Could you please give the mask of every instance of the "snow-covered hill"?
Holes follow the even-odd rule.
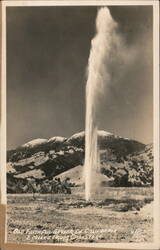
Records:
[[[28,142],[20,146],[23,148],[30,147],[34,147],[44,144],[49,140],[45,139],[37,138],[39,139],[35,139]]]
[[[78,166],[82,168],[84,162],[85,134],[83,131],[75,134],[69,138],[59,136],[48,139],[36,139],[24,144],[16,149],[8,151],[7,156],[8,163],[7,166],[7,172],[9,183],[8,190],[19,181],[27,182],[27,178],[31,177],[36,181],[43,183],[43,180],[50,179],[59,175],[65,176],[65,173],[68,173],[67,176],[76,171],[70,170]],[[120,179],[119,185],[130,185],[128,180],[136,186],[139,180],[140,185],[142,183],[134,172],[144,172],[143,184],[145,185],[145,178],[148,178],[147,184],[152,183],[153,176],[153,162],[152,145],[147,146],[137,141],[121,137],[105,131],[98,131],[98,140],[100,152],[102,174],[117,181],[116,177]],[[126,171],[130,170],[130,174]]]

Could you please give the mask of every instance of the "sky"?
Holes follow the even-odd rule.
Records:
[[[63,136],[68,137],[85,129],[85,89],[87,78],[87,68],[90,51],[91,43],[96,31],[95,26],[95,22],[98,8],[96,6],[66,7],[7,7],[7,148],[12,149],[31,140],[38,138],[49,138],[55,136]],[[140,141],[147,144],[152,142],[153,138],[153,95],[152,28],[152,6],[109,6],[112,17],[118,25],[118,31],[123,40],[123,48],[119,48],[125,57],[122,63],[115,61],[110,69],[111,79],[104,89],[98,114],[99,124],[99,128],[118,135]]]

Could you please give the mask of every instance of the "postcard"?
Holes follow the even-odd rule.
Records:
[[[23,245],[34,246],[62,246],[133,249],[160,249],[159,228],[159,112],[159,1],[54,1],[49,1],[2,1],[2,40],[1,115],[1,202],[6,208],[4,229],[5,233],[5,244]]]

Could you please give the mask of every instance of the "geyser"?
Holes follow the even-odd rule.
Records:
[[[91,49],[88,64],[88,77],[86,87],[86,109],[85,148],[84,176],[85,180],[85,197],[86,201],[90,200],[94,195],[98,186],[98,177],[100,174],[100,162],[98,148],[98,136],[97,132],[98,130],[97,115],[97,111],[98,103],[103,92],[105,91],[104,87],[110,79],[109,69],[108,71],[107,66],[107,60],[110,60],[111,54],[110,54],[115,40],[116,28],[117,25],[113,19],[108,8],[104,7],[99,9],[97,14],[96,23],[96,34],[91,43]]]

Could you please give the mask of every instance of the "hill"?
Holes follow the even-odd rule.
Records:
[[[39,184],[39,191],[45,182],[51,183],[53,178],[57,177],[62,179],[69,178],[72,185],[80,185],[82,182],[81,178],[83,170],[85,139],[85,132],[81,132],[75,134],[69,138],[61,137],[53,137],[48,140],[46,139],[36,139],[24,144],[16,149],[7,152],[7,184],[8,192],[23,192],[23,187],[25,187],[32,178],[38,186]],[[152,145],[146,145],[137,141],[115,135],[105,131],[98,131],[98,142],[100,153],[102,184],[105,185],[122,186],[130,186],[153,185],[153,154]]]

